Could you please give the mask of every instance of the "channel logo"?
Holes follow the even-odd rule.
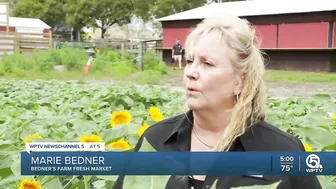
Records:
[[[311,155],[307,156],[306,160],[306,164],[308,168],[306,168],[306,172],[317,173],[321,173],[323,171],[323,167],[320,161],[320,159],[318,155],[314,154],[309,154]]]

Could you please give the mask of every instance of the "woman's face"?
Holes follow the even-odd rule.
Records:
[[[210,34],[200,38],[193,48],[193,53],[190,57],[186,57],[187,61],[187,65],[184,72],[184,79],[186,91],[188,107],[192,110],[213,109],[217,110],[219,109],[223,110],[224,109],[230,110],[234,104],[233,99],[235,95],[240,93],[237,77],[233,67],[228,57],[229,53],[226,53],[226,50],[216,35]]]

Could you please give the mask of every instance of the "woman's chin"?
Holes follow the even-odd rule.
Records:
[[[202,109],[204,106],[205,105],[201,105],[203,104],[195,99],[188,99],[187,102],[188,108],[193,111]]]

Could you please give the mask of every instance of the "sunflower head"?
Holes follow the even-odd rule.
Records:
[[[305,151],[308,152],[313,152],[313,151],[312,147],[308,144],[304,144]]]
[[[19,189],[42,189],[41,183],[40,185],[38,182],[31,180],[25,179],[21,181],[19,185]]]
[[[130,123],[132,118],[131,114],[127,111],[116,111],[118,112],[114,112],[111,116],[110,121],[112,127],[122,124],[128,124]]]
[[[88,136],[81,136],[80,138],[80,142],[102,142],[103,140],[103,139],[96,135],[92,135]]]
[[[336,112],[332,117],[331,119],[335,121],[336,121]]]
[[[162,120],[163,118],[163,114],[162,114],[160,109],[156,107],[150,107],[149,110],[150,117],[156,122],[158,122]]]
[[[32,142],[32,138],[39,139],[39,138],[43,138],[42,135],[35,133],[29,136],[25,137],[25,143],[27,143]]]
[[[142,135],[149,126],[147,123],[143,123],[137,131],[138,136],[141,137]]]
[[[128,142],[124,140],[121,139],[115,142],[110,143],[109,146],[111,149],[115,149],[124,150],[122,151],[130,150],[131,148]]]

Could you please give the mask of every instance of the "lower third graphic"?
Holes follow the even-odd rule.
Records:
[[[306,164],[308,168],[306,168],[306,172],[317,173],[322,173],[323,169],[323,167],[320,161],[320,159],[318,155],[314,154],[309,154],[311,155],[307,156],[306,160]]]

